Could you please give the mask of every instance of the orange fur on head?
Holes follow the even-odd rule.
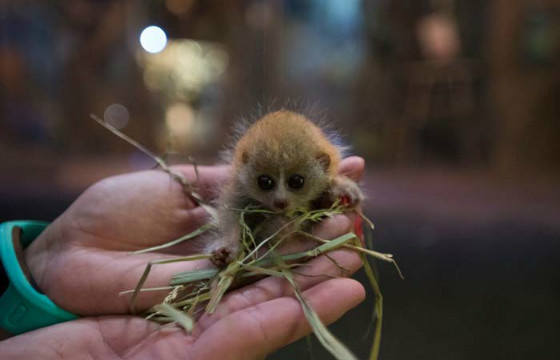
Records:
[[[279,166],[283,165],[279,160],[286,164],[293,164],[305,157],[312,156],[325,166],[326,173],[330,175],[336,174],[340,161],[340,154],[337,148],[331,144],[322,130],[302,115],[286,110],[281,110],[266,115],[255,123],[238,142],[235,150],[233,162],[236,167],[248,162],[250,158],[255,158],[264,163],[272,162]]]
[[[331,142],[327,134],[304,116],[290,111],[282,110],[266,115],[252,125],[237,142],[232,159],[232,175],[229,184],[224,186],[220,198],[221,205],[218,210],[217,222],[220,233],[215,242],[209,244],[205,252],[213,254],[212,261],[219,266],[224,266],[235,259],[241,248],[241,233],[239,215],[234,209],[244,209],[250,206],[273,211],[263,221],[260,214],[248,214],[248,226],[254,231],[257,243],[273,236],[290,223],[295,210],[310,210],[330,207],[340,199],[350,206],[359,206],[362,196],[360,189],[353,181],[337,173],[341,159],[340,148]],[[300,223],[300,230],[304,230],[306,225]]]

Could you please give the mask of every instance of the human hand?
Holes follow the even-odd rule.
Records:
[[[189,357],[195,359],[257,359],[297,339],[310,331],[299,304],[292,296],[291,286],[279,279],[267,278],[226,295],[214,315],[204,315],[199,319],[192,336],[177,328],[154,332],[156,325],[136,317],[124,316],[86,318],[53,326],[16,337],[0,343],[0,350],[10,358],[33,358],[40,353],[42,358],[81,357],[87,354],[95,358],[104,358],[110,356],[132,358],[156,357],[166,359]],[[163,199],[147,197],[146,191],[160,190],[162,179],[150,171],[109,179],[91,188],[64,214],[50,228],[53,233],[47,233],[39,248],[27,253],[27,258],[33,262],[46,256],[52,264],[35,263],[35,268],[51,271],[51,265],[58,276],[71,276],[57,280],[57,276],[38,277],[40,286],[55,291],[67,287],[68,304],[92,313],[100,313],[104,309],[116,312],[126,312],[126,304],[114,295],[119,291],[134,286],[148,258],[142,259],[135,263],[130,261],[141,256],[125,256],[124,252],[152,245],[160,241],[152,240],[159,232],[149,232],[163,220],[170,226],[158,231],[173,238],[191,230],[206,220],[204,212],[192,205],[186,205],[187,209],[182,216],[190,217],[192,228],[186,229],[176,217],[162,216],[162,212],[171,207],[169,201],[175,201],[175,212],[182,212],[181,200],[171,197]],[[326,279],[304,275],[340,275],[338,268],[327,257],[320,257],[309,262],[296,277],[305,297],[326,324],[332,322],[363,299],[364,291],[360,284],[350,279]],[[345,216],[338,216],[319,227],[316,235],[323,238],[331,238],[347,233],[352,226],[352,219]],[[362,263],[355,253],[343,249],[331,253],[331,259],[354,273]],[[363,160],[352,157],[343,163],[341,171],[359,179],[363,170]],[[135,220],[135,216],[146,216],[146,222],[127,229],[127,221]],[[221,178],[210,167],[201,179]],[[165,282],[176,269],[168,272],[160,272],[157,279]],[[128,209],[122,217],[114,218],[109,215]],[[137,271],[129,280],[122,279],[128,271]],[[172,191],[178,197],[185,199],[179,187]],[[158,259],[170,254],[143,254]],[[114,266],[113,256],[120,261],[121,266]],[[161,217],[149,217],[157,209]],[[92,270],[94,279],[102,279],[100,283],[90,280]],[[97,299],[90,302],[85,301],[88,295]],[[146,305],[153,305],[154,298],[145,301]],[[119,196],[118,201],[113,201],[112,196]],[[55,242],[57,233],[59,238],[62,243]],[[48,255],[62,257],[49,259]],[[84,296],[77,302],[75,296]],[[72,254],[82,259],[72,259]],[[114,243],[121,238],[123,243]],[[33,347],[24,346],[33,342]],[[64,300],[65,296],[55,297]]]
[[[128,312],[128,297],[119,297],[118,293],[135,287],[147,264],[151,261],[176,257],[178,252],[184,255],[200,252],[203,247],[195,241],[189,241],[182,244],[179,249],[166,249],[161,252],[129,255],[129,252],[167,242],[196,229],[209,220],[205,210],[185,196],[180,186],[162,171],[144,171],[104,179],[88,189],[26,249],[26,261],[35,280],[44,293],[61,307],[71,312],[82,315],[124,314]],[[199,177],[196,183],[194,169],[188,165],[173,168],[196,185],[203,199],[210,200],[228,175],[228,167],[199,167]],[[165,286],[173,273],[211,267],[208,260],[194,262],[167,264],[153,267],[145,287]],[[342,161],[340,172],[358,181],[363,171],[363,159],[352,157]],[[137,308],[145,309],[161,301],[166,294],[150,292],[141,294],[137,300]],[[341,216],[318,227],[328,231],[323,238],[331,238],[347,232],[350,226],[338,233],[329,230],[350,221],[347,216]]]

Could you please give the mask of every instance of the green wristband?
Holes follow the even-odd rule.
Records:
[[[18,227],[22,228],[21,244],[24,249],[47,227],[48,223],[37,221],[11,221],[0,224],[0,259],[9,280],[9,286],[0,298],[0,327],[12,334],[18,334],[77,318],[77,316],[60,308],[45,295],[40,293],[31,285],[22,269],[18,259],[12,238],[13,228]]]

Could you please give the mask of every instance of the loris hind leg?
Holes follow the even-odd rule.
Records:
[[[240,243],[239,236],[235,236],[232,234],[226,234],[222,233],[222,236],[214,240],[207,248],[207,252],[213,256],[210,259],[213,264],[217,267],[220,268],[224,267],[228,264],[235,260],[240,250]]]
[[[218,214],[218,226],[219,230],[216,238],[209,242],[206,248],[206,253],[213,255],[210,259],[216,266],[220,268],[225,266],[234,260],[239,253],[241,247],[240,232],[240,226],[237,218],[230,213],[232,212],[226,209],[222,209]]]
[[[334,203],[334,201],[338,200],[344,205],[346,205],[351,208],[355,208],[361,205],[364,198],[363,194],[361,190],[358,185],[354,181],[343,175],[338,175],[332,179],[330,190],[331,199]]]

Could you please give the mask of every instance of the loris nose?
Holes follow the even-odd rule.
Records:
[[[275,200],[273,204],[276,209],[280,210],[284,210],[287,206],[288,204],[286,200],[280,199],[282,200]]]

